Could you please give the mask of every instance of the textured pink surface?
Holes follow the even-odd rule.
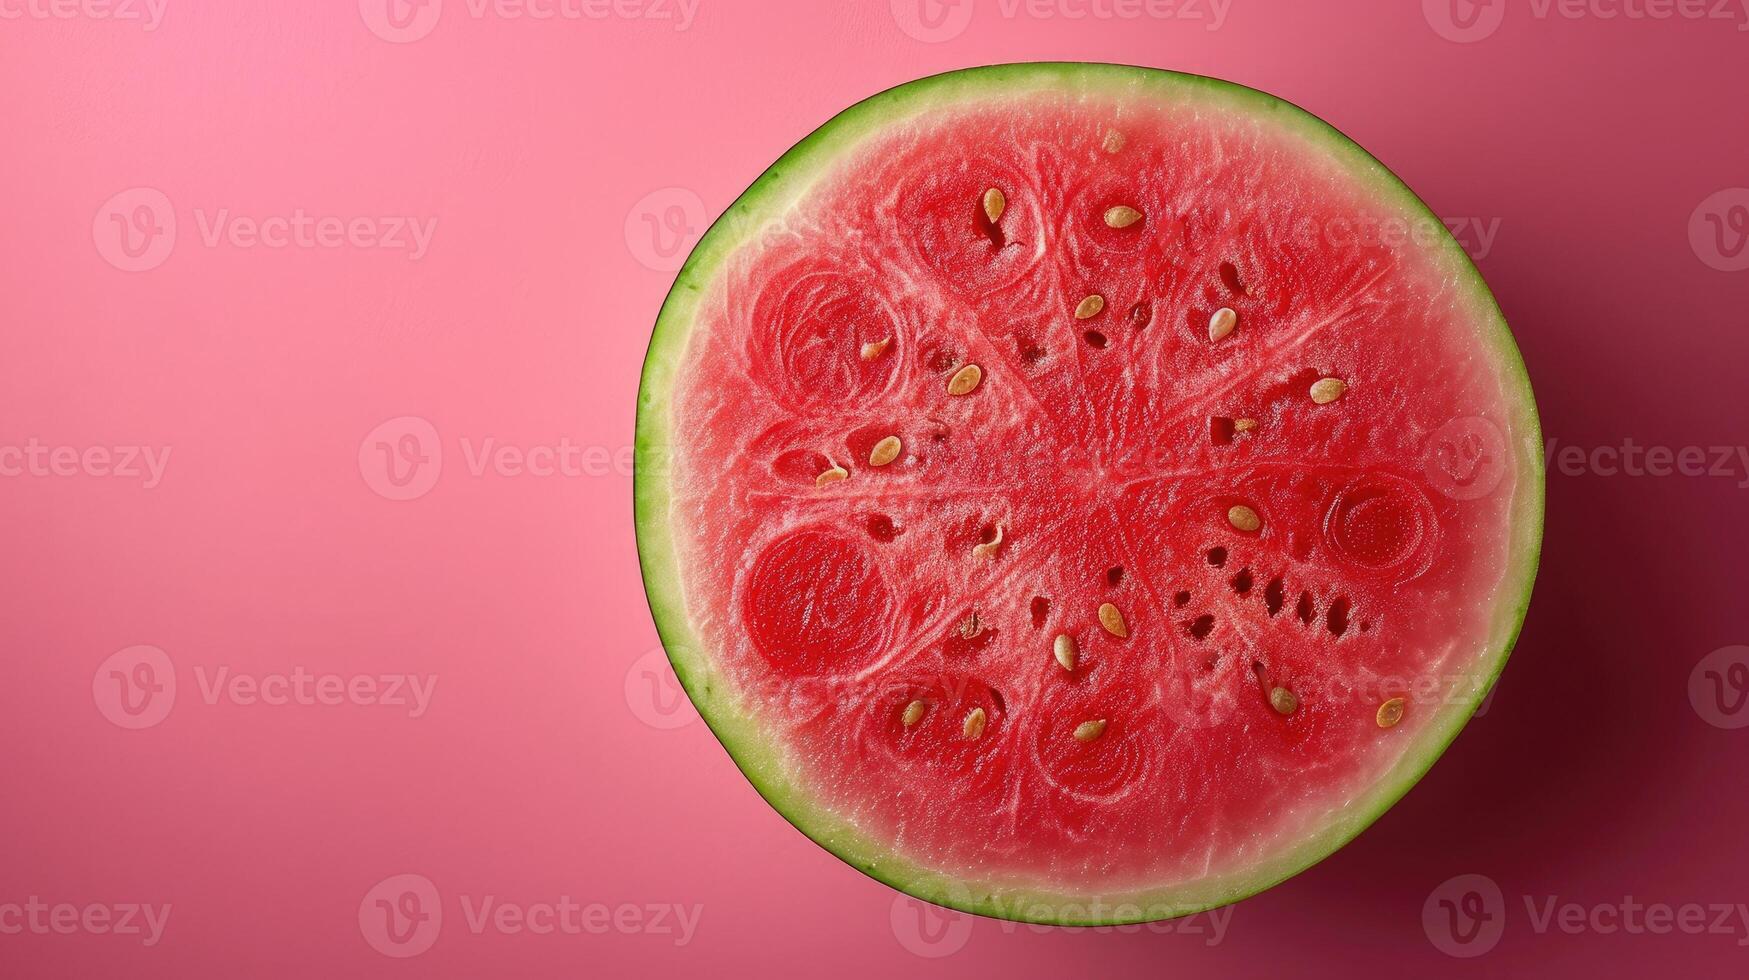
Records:
[[[1477,965],[1499,972],[1741,974],[1749,940],[1745,786],[1749,621],[1743,612],[1749,273],[1749,139],[1740,98],[1749,80],[1749,15],[1736,4],[1155,2],[547,2],[381,5],[0,0],[0,180],[9,188],[0,243],[0,506],[7,528],[1,623],[0,971],[10,976],[397,975],[1036,975],[1410,972],[1444,976]],[[1455,222],[1499,295],[1532,368],[1553,454],[1544,570],[1525,636],[1495,698],[1424,783],[1360,840],[1304,876],[1218,916],[1123,934],[1037,930],[923,911],[816,849],[767,808],[667,686],[636,571],[628,470],[638,361],[683,246],[784,148],[852,100],[918,75],[972,64],[1042,58],[1129,61],[1221,75],[1287,96],[1352,133]]]

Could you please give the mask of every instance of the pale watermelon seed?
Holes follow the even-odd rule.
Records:
[[[986,713],[982,707],[972,710],[966,717],[963,724],[963,734],[966,739],[978,739],[984,731],[987,723]]]
[[[1310,392],[1311,398],[1314,403],[1320,405],[1330,404],[1342,398],[1346,392],[1347,386],[1342,380],[1332,377],[1326,377],[1319,380],[1312,385]]]
[[[952,376],[948,384],[947,390],[951,396],[963,396],[969,394],[977,388],[981,382],[982,376],[982,369],[977,364],[967,364]]]
[[[1282,687],[1276,687],[1271,690],[1269,697],[1270,703],[1275,711],[1285,716],[1294,713],[1298,706],[1298,699],[1291,691]]]
[[[1221,308],[1211,316],[1208,329],[1208,335],[1211,342],[1217,342],[1232,334],[1238,323],[1238,315],[1236,311],[1230,308]]]
[[[982,542],[973,546],[972,553],[975,558],[988,560],[995,558],[1003,542],[1004,534],[1002,526],[998,524],[995,528],[995,534],[990,542]]]
[[[1077,661],[1077,649],[1074,639],[1067,634],[1059,634],[1055,639],[1053,645],[1053,651],[1055,659],[1063,669],[1071,672],[1075,669]]]
[[[876,443],[871,452],[869,462],[871,466],[879,467],[887,465],[894,461],[899,455],[902,449],[901,440],[896,436],[888,436]]]
[[[1098,315],[1104,309],[1105,301],[1103,297],[1097,294],[1086,296],[1075,308],[1075,315],[1077,319],[1086,320]]]
[[[1403,698],[1397,697],[1388,700],[1381,704],[1376,713],[1376,722],[1379,727],[1387,729],[1395,726],[1400,722],[1404,714],[1405,702]]]
[[[1229,523],[1236,529],[1242,532],[1251,533],[1258,531],[1261,526],[1261,519],[1255,510],[1245,505],[1234,505],[1228,512]]]
[[[848,478],[849,474],[847,470],[835,464],[832,467],[819,474],[816,478],[816,485],[822,487]]]
[[[917,724],[925,713],[927,705],[921,700],[912,700],[904,709],[901,720],[904,727],[909,728]]]
[[[879,358],[886,350],[890,344],[892,338],[888,337],[862,345],[860,355],[863,361],[873,361]]]
[[[983,209],[988,220],[993,224],[997,223],[1005,212],[1006,208],[1006,197],[1000,189],[992,187],[985,191],[982,200]]]
[[[1254,431],[1259,428],[1259,423],[1256,419],[1248,418],[1241,418],[1234,421],[1233,425],[1235,433],[1246,433]]]
[[[1102,146],[1107,153],[1116,153],[1121,151],[1126,144],[1126,139],[1123,134],[1115,130],[1111,130],[1106,134]]]
[[[1125,229],[1135,224],[1143,218],[1142,212],[1128,206],[1118,205],[1107,210],[1104,215],[1104,222],[1113,229]]]
[[[1072,736],[1078,741],[1084,743],[1090,743],[1101,737],[1107,726],[1107,721],[1103,719],[1086,721],[1077,726]]]
[[[974,610],[961,622],[959,630],[960,636],[965,639],[973,639],[982,632],[983,626],[978,613]]]
[[[1111,634],[1120,638],[1127,638],[1128,634],[1127,626],[1121,611],[1113,604],[1108,602],[1101,605],[1098,609],[1098,618],[1103,628]]]

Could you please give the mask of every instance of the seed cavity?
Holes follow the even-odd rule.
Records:
[[[982,542],[973,546],[972,553],[974,558],[986,560],[994,559],[1000,550],[1004,539],[1003,527],[999,523],[995,528],[994,538],[987,542]]]
[[[1127,626],[1121,611],[1113,604],[1108,602],[1101,605],[1098,610],[1098,618],[1102,626],[1106,631],[1119,638],[1127,638],[1128,634]]]
[[[905,707],[901,719],[904,728],[910,728],[914,726],[922,719],[927,707],[923,700],[913,700]]]
[[[972,639],[978,636],[983,630],[983,625],[979,614],[974,610],[960,623],[959,634],[964,639]]]
[[[1260,529],[1262,522],[1257,512],[1247,505],[1235,505],[1228,510],[1228,521],[1236,529],[1245,533],[1255,533]]]
[[[1129,206],[1119,205],[1108,209],[1104,215],[1105,223],[1110,227],[1116,229],[1128,228],[1141,220],[1143,216],[1141,212]]]
[[[1106,152],[1114,154],[1121,151],[1126,146],[1127,139],[1122,133],[1112,129],[1106,135],[1101,146]]]
[[[1067,634],[1059,634],[1055,639],[1053,645],[1053,651],[1055,659],[1064,670],[1072,672],[1076,667],[1078,656],[1074,638]]]
[[[985,191],[982,200],[982,204],[985,215],[992,224],[997,223],[1005,212],[1007,203],[1004,193],[999,188],[991,187]]]
[[[877,341],[866,343],[861,347],[860,354],[862,361],[873,361],[881,357],[888,348],[891,342],[891,336]]]
[[[1235,310],[1223,307],[1215,312],[1210,318],[1208,330],[1208,335],[1211,342],[1217,342],[1232,334],[1238,324],[1239,317]]]
[[[1097,293],[1086,297],[1078,304],[1075,310],[1076,319],[1084,320],[1092,318],[1102,312],[1105,306],[1105,299]]]
[[[1342,398],[1348,389],[1346,383],[1339,379],[1332,377],[1325,377],[1314,383],[1310,390],[1311,399],[1315,404],[1324,405],[1332,403]]]
[[[1387,729],[1394,727],[1400,722],[1403,716],[1405,707],[1405,700],[1401,697],[1396,697],[1383,702],[1377,710],[1375,721],[1380,728]]]
[[[1233,421],[1233,429],[1235,433],[1248,433],[1256,431],[1259,427],[1258,420],[1251,418],[1240,418]]]
[[[817,475],[816,480],[816,485],[821,487],[847,479],[849,475],[848,471],[841,466],[835,465]]]
[[[967,364],[954,374],[948,383],[947,389],[950,395],[957,396],[968,395],[980,385],[982,378],[982,369],[976,364]]]
[[[870,465],[876,467],[886,466],[894,461],[899,455],[902,449],[902,443],[898,436],[887,436],[876,443],[871,452],[869,460]]]
[[[986,711],[980,707],[972,710],[966,717],[963,724],[962,732],[966,739],[978,739],[983,733],[987,723]]]
[[[1275,687],[1270,692],[1269,699],[1271,706],[1275,711],[1284,716],[1293,714],[1297,709],[1299,703],[1297,697],[1289,690],[1283,687]]]
[[[1077,726],[1073,734],[1076,740],[1083,743],[1090,743],[1100,738],[1106,729],[1108,720],[1102,719],[1086,721]]]

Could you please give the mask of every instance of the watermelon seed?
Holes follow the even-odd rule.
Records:
[[[949,381],[947,388],[950,395],[957,396],[963,396],[969,394],[980,385],[982,377],[982,370],[977,364],[967,364],[956,373]]]
[[[1107,726],[1107,721],[1103,719],[1082,722],[1074,731],[1073,736],[1077,741],[1084,743],[1090,743],[1101,737]]]
[[[1238,323],[1238,314],[1233,309],[1224,307],[1215,312],[1211,317],[1208,327],[1208,334],[1210,342],[1217,342],[1232,334]]]
[[[1247,433],[1252,432],[1258,429],[1259,425],[1257,419],[1247,418],[1240,418],[1233,421],[1233,430],[1237,433]]]
[[[1138,330],[1145,329],[1152,321],[1152,307],[1147,301],[1140,301],[1131,308],[1128,315],[1131,324]]]
[[[1227,549],[1223,547],[1213,547],[1207,552],[1206,559],[1210,565],[1217,568],[1222,567],[1227,559],[1228,555]]]
[[[1104,215],[1105,223],[1110,227],[1116,229],[1128,228],[1141,220],[1143,216],[1141,212],[1128,206],[1120,205],[1108,209]]]
[[[1212,632],[1215,625],[1215,617],[1210,614],[1206,614],[1185,625],[1187,632],[1193,639],[1200,640],[1206,639]]]
[[[887,436],[876,443],[871,451],[869,462],[871,466],[880,467],[892,463],[900,454],[902,447],[901,440],[896,436]]]
[[[983,631],[983,625],[977,612],[973,610],[961,623],[959,627],[960,636],[965,639],[973,639]]]
[[[978,739],[984,731],[987,723],[987,716],[983,708],[979,707],[972,710],[965,718],[962,729],[965,739]]]
[[[1067,634],[1058,634],[1053,643],[1053,651],[1055,659],[1064,670],[1073,672],[1077,663],[1077,649],[1074,639]]]
[[[907,704],[903,712],[901,720],[904,728],[911,728],[919,722],[925,713],[927,705],[921,700],[913,700]]]
[[[998,222],[1006,210],[1006,197],[1000,189],[992,187],[985,191],[982,200],[982,204],[985,215],[992,224]]]
[[[822,487],[848,478],[849,474],[847,470],[835,464],[832,467],[820,473],[816,478],[816,485]]]
[[[1102,145],[1105,152],[1114,154],[1121,151],[1126,144],[1126,139],[1123,134],[1115,130],[1111,130],[1105,135]]]
[[[1120,638],[1128,638],[1127,626],[1121,612],[1114,604],[1108,602],[1101,605],[1097,612],[1098,618],[1103,628],[1111,634]]]
[[[996,557],[1003,542],[1004,535],[1002,526],[999,524],[995,526],[993,536],[990,540],[981,542],[973,546],[972,553],[975,558],[988,560]]]
[[[1084,337],[1088,344],[1096,349],[1105,349],[1108,345],[1108,338],[1102,333],[1098,331],[1090,330],[1085,332]]]
[[[1298,706],[1298,699],[1291,691],[1282,687],[1275,687],[1270,691],[1269,699],[1272,709],[1285,716],[1293,714]]]
[[[1272,579],[1266,587],[1265,593],[1266,605],[1269,616],[1273,618],[1280,613],[1285,604],[1285,595],[1283,579],[1279,576]]]
[[[1075,310],[1074,314],[1077,319],[1086,320],[1098,315],[1104,309],[1105,301],[1103,297],[1097,294],[1092,294],[1080,301]]]
[[[865,361],[873,361],[879,358],[887,349],[891,342],[891,337],[863,344],[860,353],[861,359]]]
[[[1375,718],[1378,727],[1387,729],[1396,726],[1401,720],[1404,714],[1405,700],[1401,697],[1396,697],[1383,702],[1377,710]]]
[[[1235,592],[1242,596],[1248,594],[1254,583],[1254,576],[1248,567],[1243,569],[1231,579],[1230,583]]]
[[[1328,631],[1334,636],[1341,637],[1346,631],[1348,624],[1348,615],[1351,607],[1350,600],[1346,597],[1337,597],[1328,611],[1326,619]]]
[[[1259,530],[1262,524],[1261,519],[1254,509],[1244,505],[1235,505],[1229,509],[1228,516],[1229,523],[1236,529],[1245,533],[1253,533]]]
[[[1313,598],[1309,592],[1302,592],[1296,607],[1296,614],[1303,624],[1310,625],[1315,616],[1315,607]]]
[[[1332,403],[1342,398],[1347,390],[1347,385],[1339,379],[1331,377],[1326,377],[1319,380],[1312,385],[1310,392],[1311,399],[1315,404],[1324,405]]]

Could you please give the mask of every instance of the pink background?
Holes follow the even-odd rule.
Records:
[[[653,2],[601,6],[605,18],[518,19],[451,0],[397,31],[380,3],[167,2],[157,22],[117,20],[105,3],[0,0],[0,184],[0,506],[6,526],[0,613],[0,973],[12,976],[755,976],[1447,975],[1481,966],[1498,973],[1742,975],[1749,921],[1696,935],[1538,927],[1525,905],[1749,903],[1748,708],[1707,674],[1749,687],[1749,620],[1741,594],[1749,535],[1742,459],[1727,476],[1615,475],[1598,446],[1739,447],[1746,439],[1749,273],[1736,228],[1749,226],[1749,21],[1539,15],[1530,0],[1468,6],[1428,4],[1233,0],[1215,31],[1208,0],[1161,18],[1134,0],[1072,0],[1005,11],[1001,0],[960,0],[928,31],[913,1],[702,0],[691,23],[624,16]],[[785,148],[852,101],[910,78],[967,65],[1033,59],[1117,60],[1219,75],[1280,94],[1327,118],[1380,156],[1445,216],[1495,224],[1492,242],[1468,241],[1519,334],[1551,439],[1588,457],[1551,477],[1544,569],[1524,637],[1492,703],[1421,786],[1358,841],[1315,869],[1234,909],[1222,932],[1113,934],[1016,928],[919,909],[805,841],[761,801],[665,681],[636,568],[628,461],[639,363],[679,251]],[[695,905],[702,914],[686,943],[627,912],[602,935],[471,930],[466,913],[486,896],[518,904]],[[206,689],[221,667],[254,683],[299,671],[359,684],[391,674],[435,679],[423,714],[364,690],[273,705]],[[86,925],[8,932],[7,904],[172,906],[157,944]],[[202,232],[219,221],[299,212],[343,223],[280,249]],[[573,448],[568,476],[472,463],[483,443]],[[1489,917],[1468,946],[1443,927],[1438,901],[1475,894]],[[169,449],[160,478],[119,474],[90,447]],[[372,246],[393,217],[437,223],[424,253]],[[441,915],[398,943],[375,899]],[[159,683],[153,701],[116,678]]]

